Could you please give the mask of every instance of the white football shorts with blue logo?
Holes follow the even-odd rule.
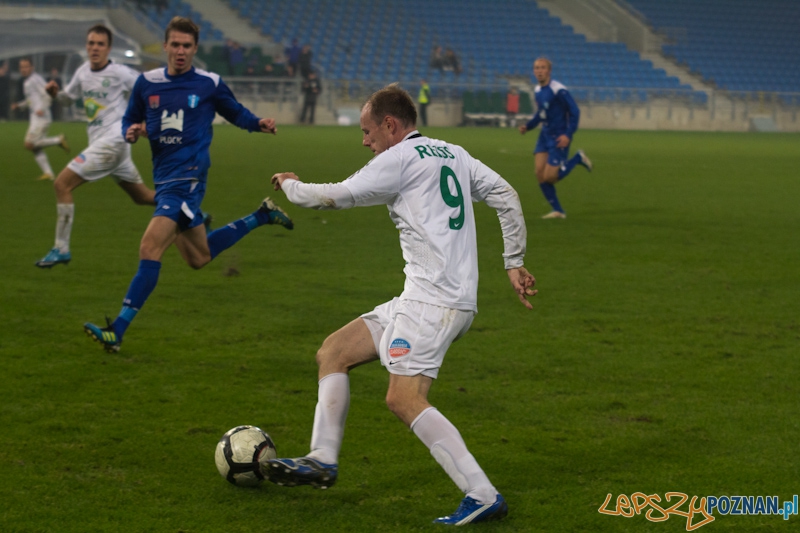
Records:
[[[115,182],[144,183],[131,158],[131,145],[120,138],[118,141],[101,140],[91,144],[68,164],[68,168],[87,181],[95,181],[110,175]]]
[[[361,315],[371,333],[382,364],[392,374],[411,376],[421,374],[436,379],[449,346],[468,331],[475,315],[473,311],[447,308],[417,301],[396,298],[378,306],[370,312]]]

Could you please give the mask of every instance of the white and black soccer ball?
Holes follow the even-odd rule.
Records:
[[[275,445],[269,435],[258,427],[249,425],[242,425],[234,428],[225,433],[216,446],[215,459],[216,465],[221,475],[231,483],[238,486],[256,486],[262,482],[264,478],[258,464],[277,457]]]

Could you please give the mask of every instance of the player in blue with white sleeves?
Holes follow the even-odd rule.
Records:
[[[537,58],[534,63],[533,71],[538,83],[535,89],[535,98],[537,105],[537,111],[533,118],[524,125],[520,126],[519,130],[523,135],[541,123],[542,127],[534,152],[535,158],[535,171],[541,190],[553,210],[541,218],[547,219],[567,217],[556,195],[555,183],[563,179],[579,164],[592,171],[592,163],[582,150],[578,150],[573,157],[569,159],[569,149],[571,141],[578,128],[580,113],[579,108],[564,85],[551,78],[552,63],[547,58]]]
[[[164,48],[167,54],[167,67],[144,72],[135,83],[122,124],[122,134],[128,142],[134,143],[143,135],[150,140],[153,164],[156,210],[141,240],[139,268],[130,285],[119,316],[105,328],[89,323],[84,325],[84,331],[111,353],[119,351],[124,333],[157,284],[163,254],[174,243],[186,263],[194,269],[200,269],[255,228],[265,224],[276,224],[292,230],[293,223],[283,210],[266,198],[256,211],[207,235],[200,206],[204,196],[210,163],[209,148],[212,138],[212,123],[216,112],[240,128],[253,132],[276,133],[275,119],[257,117],[239,103],[218,75],[194,68],[191,63],[198,49],[198,27],[189,19],[175,16],[166,28]]]

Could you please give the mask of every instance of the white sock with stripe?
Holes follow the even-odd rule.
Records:
[[[311,452],[306,456],[328,464],[337,464],[344,433],[344,429],[350,401],[349,386],[349,376],[345,373],[334,373],[324,377],[319,381],[318,400],[316,407],[311,442]]]
[[[491,504],[495,502],[498,492],[467,448],[465,443],[456,427],[434,407],[429,407],[419,414],[411,424],[411,428],[418,437],[429,449],[433,456],[460,489],[468,496],[482,504]]]
[[[44,174],[54,175],[49,162],[47,154],[42,150],[38,150],[34,152],[34,158],[36,162]]]
[[[55,243],[55,248],[59,249],[61,253],[69,253],[71,231],[74,217],[74,204],[57,204],[57,219]]]

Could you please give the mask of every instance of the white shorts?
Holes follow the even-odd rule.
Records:
[[[107,176],[111,175],[115,182],[144,183],[131,158],[131,149],[130,144],[124,141],[118,142],[104,142],[100,140],[90,145],[66,166],[86,181],[95,181]]]
[[[51,120],[36,116],[31,116],[29,123],[29,127],[26,133],[25,140],[26,143],[36,144],[38,142],[46,138],[49,127],[51,124]]]
[[[382,364],[392,374],[411,376],[422,374],[435,380],[449,346],[468,331],[474,317],[474,312],[443,307],[412,300],[395,299],[378,306],[370,312],[361,315],[371,333]]]

